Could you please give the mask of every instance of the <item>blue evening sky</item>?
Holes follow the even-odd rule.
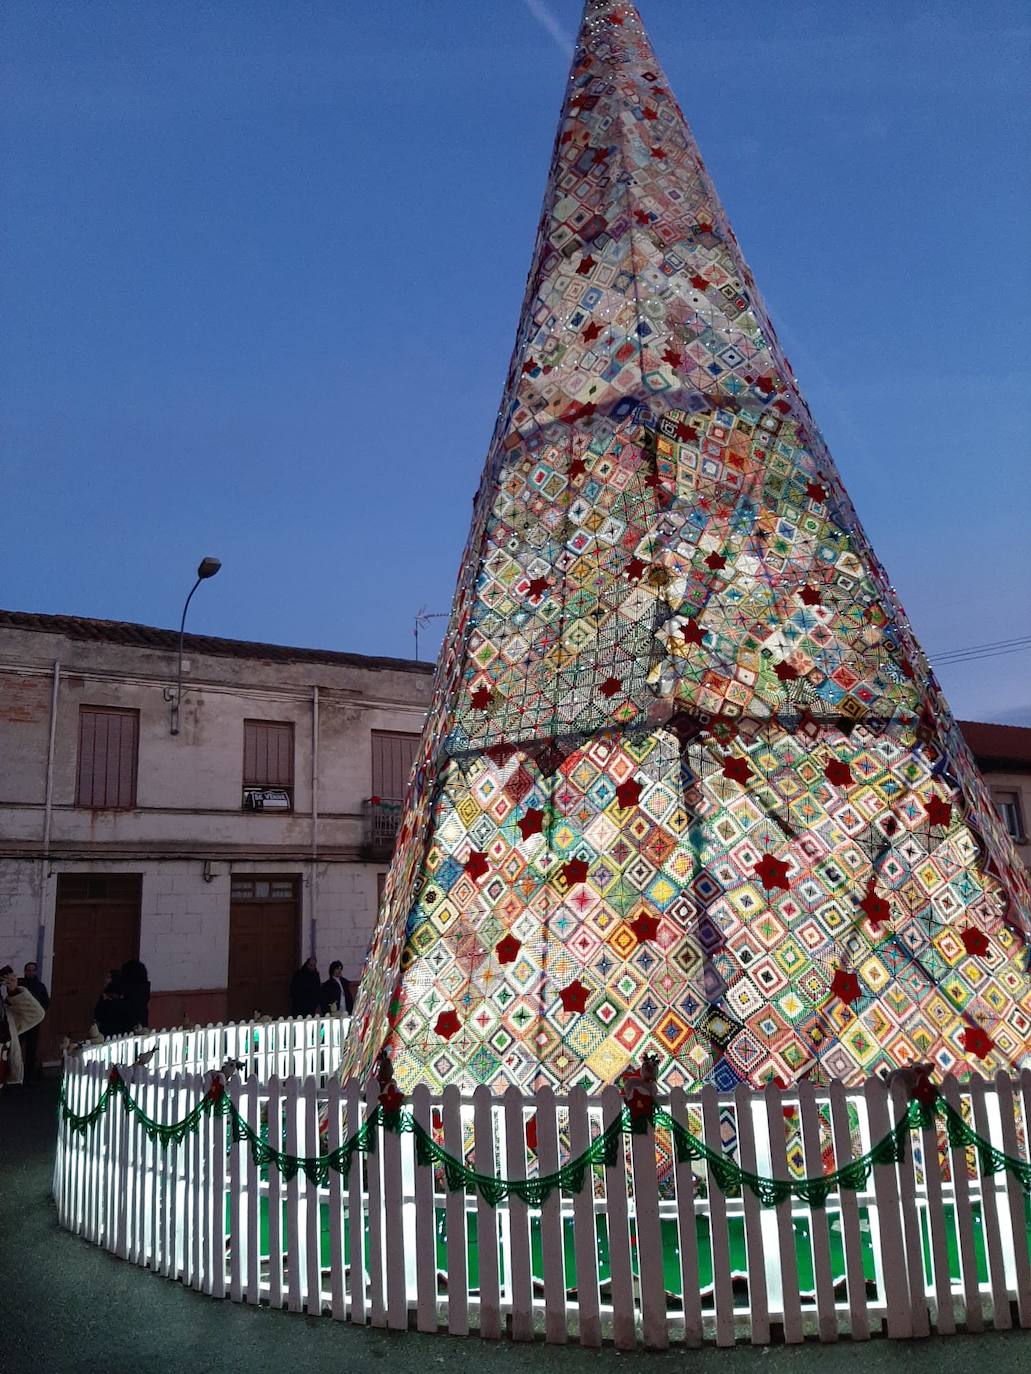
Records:
[[[2,149],[0,606],[174,625],[200,555],[219,555],[224,571],[193,599],[189,627],[200,633],[408,656],[416,610],[446,611],[508,360],[568,64],[563,38],[576,32],[580,0],[89,0],[8,0],[0,17]],[[859,513],[931,655],[1031,633],[1028,320],[1031,278],[1031,15],[1019,0],[724,1],[642,0],[639,7]],[[1031,651],[940,670],[960,715],[1031,723]],[[435,653],[443,621],[423,641]]]

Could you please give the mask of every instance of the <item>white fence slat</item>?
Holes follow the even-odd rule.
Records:
[[[365,1168],[365,1157],[356,1149],[352,1155],[348,1183],[348,1245],[349,1259],[348,1282],[348,1312],[350,1322],[364,1325],[366,1318],[366,1288],[364,1252],[365,1214],[363,1195],[363,1172]],[[345,1133],[349,1139],[360,1130],[363,1122],[361,1088],[357,1079],[351,1078],[346,1085],[347,1111]]]
[[[507,1257],[508,1283],[511,1306],[511,1336],[516,1341],[531,1341],[534,1337],[531,1257],[528,1210],[526,1203],[512,1194],[508,1200],[509,1246]],[[514,1087],[509,1087],[504,1096],[505,1144],[505,1169],[510,1180],[526,1178],[526,1144],[522,1094]]]
[[[913,1337],[925,1338],[930,1332],[929,1310],[926,1292],[922,1234],[916,1202],[915,1168],[911,1130],[906,1129],[903,1157],[898,1166],[899,1193],[901,1201],[907,1272]],[[892,1124],[906,1119],[909,1101],[905,1084],[897,1079],[889,1095]]]
[[[382,1128],[377,1126],[375,1134],[375,1148],[367,1158],[368,1221],[369,1231],[368,1266],[370,1285],[370,1318],[373,1326],[382,1327],[386,1325],[386,1314],[384,1269],[382,1182]],[[373,1082],[367,1090],[366,1099],[367,1110],[370,1115],[375,1112],[378,1104],[378,1086]]]
[[[684,1314],[685,1340],[688,1347],[697,1348],[702,1344],[704,1331],[701,1301],[696,1208],[696,1183],[692,1161],[675,1162],[675,1173],[681,1290]],[[680,1087],[673,1089],[670,1098],[670,1113],[675,1122],[687,1131],[689,1127],[687,1102],[684,1090]]]
[[[145,1173],[142,1152],[143,1135],[141,1122],[134,1112],[128,1119],[127,1144],[128,1165],[126,1183],[127,1194],[126,1253],[129,1262],[140,1265],[143,1246],[143,1225],[146,1211],[144,1195]],[[150,1076],[141,1069],[131,1069],[133,1099],[144,1113],[148,1112],[148,1084]]]
[[[103,1173],[103,1184],[102,1193],[103,1201],[100,1232],[103,1246],[110,1251],[114,1250],[115,1244],[117,1197],[119,1181],[116,1170],[116,1137],[118,1118],[121,1113],[121,1103],[113,1096],[109,1106],[104,1114],[101,1126]]]
[[[165,1144],[155,1141],[154,1154],[154,1176],[156,1211],[154,1226],[155,1234],[154,1252],[152,1256],[151,1268],[154,1273],[167,1274],[166,1263],[168,1248],[170,1170],[170,1148]],[[167,1124],[169,1118],[169,1096],[170,1071],[167,1067],[160,1071],[158,1078],[159,1086],[158,1099],[155,1117],[162,1124]]]
[[[957,1226],[965,1312],[965,1327],[968,1332],[979,1332],[983,1330],[983,1310],[977,1270],[972,1211],[965,1149],[959,1145],[949,1149],[955,1220]],[[953,1076],[949,1075],[942,1081],[941,1092],[947,1102],[958,1113],[962,1110],[958,1084]]]
[[[707,1166],[707,1191],[715,1307],[716,1311],[716,1345],[723,1347],[733,1345],[735,1340],[734,1311],[730,1246],[727,1216],[727,1200],[716,1180],[711,1167]],[[716,1154],[723,1154],[723,1148],[718,1098],[715,1088],[710,1085],[702,1089],[701,1098],[704,1142]]]
[[[447,1290],[448,1330],[451,1335],[468,1335],[469,1329],[467,1233],[465,1188],[448,1189],[446,1202]],[[464,1148],[459,1089],[453,1084],[444,1089],[442,1104],[445,1150],[458,1160],[464,1160]]]
[[[776,1215],[780,1266],[782,1322],[785,1343],[800,1343],[803,1337],[798,1266],[793,1224],[793,1201],[789,1198],[776,1205]],[[769,1080],[764,1090],[769,1138],[772,1175],[775,1179],[788,1180],[790,1176],[787,1163],[784,1115],[781,1093],[775,1082]]]
[[[318,1180],[305,1177],[303,1187],[305,1202],[306,1233],[305,1256],[305,1274],[306,1278],[305,1299],[306,1310],[311,1314],[322,1315],[321,1196]],[[310,1072],[304,1081],[303,1092],[303,1123],[305,1135],[304,1154],[307,1158],[317,1158],[320,1154],[318,1078]]]
[[[383,1147],[384,1207],[387,1275],[387,1306],[388,1328],[401,1331],[408,1329],[408,1311],[402,1175],[402,1138],[399,1133],[383,1129],[381,1136]]]
[[[245,1281],[245,1301],[258,1305],[260,1298],[260,1171],[254,1160],[250,1145],[245,1143],[242,1147],[242,1172],[246,1209],[246,1219],[244,1228],[246,1261],[244,1269]],[[259,1082],[256,1076],[247,1081],[242,1095],[241,1106],[246,1122],[256,1134],[260,1134]]]
[[[545,1338],[548,1343],[564,1344],[568,1341],[562,1224],[562,1196],[556,1188],[542,1201],[540,1211],[541,1245],[545,1309]],[[534,1095],[534,1108],[536,1117],[538,1166],[541,1176],[557,1172],[559,1165],[559,1148],[557,1110],[554,1091],[545,1085]]]
[[[988,1259],[989,1279],[993,1308],[993,1325],[995,1329],[1010,1329],[1012,1322],[1002,1245],[998,1202],[1000,1181],[997,1175],[981,1174],[982,1229]],[[990,1139],[990,1127],[985,1098],[985,1079],[979,1074],[972,1074],[968,1086],[973,1108],[974,1128],[983,1139]]]
[[[818,1334],[821,1342],[828,1343],[838,1340],[837,1317],[830,1254],[829,1220],[827,1207],[808,1207],[817,1309]],[[800,1117],[806,1177],[819,1177],[823,1172],[819,1111],[812,1081],[803,1080],[798,1087]]]
[[[766,1279],[766,1265],[759,1200],[749,1187],[742,1186],[741,1193],[745,1233],[748,1280],[748,1300],[751,1344],[766,1345],[770,1340],[769,1306]],[[752,1108],[753,1094],[746,1084],[739,1082],[734,1092],[738,1152],[742,1169],[753,1174],[758,1173]]]
[[[196,1127],[191,1133],[189,1160],[192,1215],[191,1256],[191,1286],[197,1291],[202,1291],[204,1284],[203,1256],[206,1232],[206,1213],[203,1176],[208,1156],[208,1117],[202,1116]],[[205,1090],[201,1074],[194,1070],[190,1079],[189,1105],[191,1109],[202,1097]]]
[[[644,1347],[650,1350],[663,1350],[669,1347],[669,1338],[664,1269],[662,1230],[660,1225],[655,1130],[650,1124],[646,1131],[631,1136],[631,1145],[642,1335]]]
[[[498,1259],[498,1210],[478,1193],[476,1203],[476,1227],[479,1285],[479,1334],[481,1338],[495,1340],[501,1336],[500,1293]],[[474,1092],[474,1122],[475,1166],[478,1172],[493,1175],[498,1173],[494,1140],[494,1116],[490,1089],[481,1083]]]
[[[417,1156],[414,1167],[415,1183],[415,1223],[417,1306],[416,1319],[417,1329],[422,1332],[436,1332],[438,1328],[434,1177],[433,1164],[419,1164]],[[429,1090],[424,1084],[414,1089],[412,1109],[415,1121],[427,1134],[431,1134],[431,1111]]]
[[[839,1193],[842,1235],[845,1263],[851,1337],[855,1340],[868,1340],[870,1333],[858,1198],[855,1190],[841,1189]],[[843,1082],[836,1078],[831,1081],[829,1089],[833,1140],[836,1168],[843,1169],[854,1160],[846,1092]]]
[[[298,1172],[286,1182],[286,1248],[284,1264],[288,1311],[298,1312],[302,1310],[302,1258],[300,1216],[301,1179]],[[299,1079],[292,1073],[286,1080],[284,1098],[285,1122],[285,1152],[292,1155],[299,1154]]]
[[[897,1167],[894,1163],[876,1164],[873,1169],[877,1227],[885,1292],[880,1295],[886,1306],[886,1321],[889,1336],[907,1338],[913,1335],[913,1326],[903,1233]],[[879,1079],[871,1078],[866,1082],[865,1093],[871,1143],[876,1143],[887,1135],[891,1127],[887,1089]]]
[[[224,1298],[226,1294],[226,1153],[228,1134],[228,1117],[214,1112],[211,1119],[212,1154],[209,1171],[210,1251],[208,1280],[205,1291],[217,1298]]]
[[[931,1256],[931,1272],[935,1298],[935,1329],[938,1335],[954,1335],[956,1325],[948,1249],[948,1232],[943,1200],[941,1167],[939,1158],[937,1125],[933,1122],[921,1128],[920,1135],[927,1223]]]
[[[282,1308],[284,1300],[284,1250],[283,1225],[284,1185],[281,1171],[275,1162],[270,1162],[268,1172],[267,1198],[268,1206],[269,1268],[269,1304],[275,1308]],[[284,1098],[279,1074],[272,1073],[267,1081],[269,1146],[272,1150],[284,1151]]]
[[[636,1316],[634,1300],[628,1201],[628,1171],[624,1138],[619,1134],[615,1164],[605,1168],[606,1204],[605,1213],[608,1231],[611,1293],[613,1317],[613,1340],[617,1349],[636,1349]],[[618,1089],[609,1084],[602,1092],[603,1120],[606,1129],[621,1119],[624,1104]]]
[[[184,1218],[182,1175],[181,1144],[172,1140],[166,1148],[166,1164],[169,1180],[168,1211],[168,1242],[165,1275],[174,1280],[181,1276],[182,1225]],[[172,1125],[182,1119],[183,1112],[183,1075],[176,1069],[170,1078],[168,1102],[168,1122]]]
[[[1006,1186],[1010,1231],[1013,1249],[1017,1312],[1021,1328],[1031,1327],[1031,1262],[1028,1245],[1029,1239],[1025,1213],[1025,1195],[1017,1178],[1006,1171]],[[1000,1070],[996,1075],[994,1082],[1000,1112],[1004,1152],[1013,1159],[1021,1158],[1015,1116],[1016,1102],[1013,1083],[1007,1074]],[[1025,1130],[1031,1130],[1031,1122],[1025,1121]]]
[[[342,1176],[338,1170],[330,1169],[328,1187],[329,1229],[329,1255],[331,1302],[331,1314],[335,1320],[343,1320],[346,1315],[344,1291],[343,1196]],[[329,1077],[326,1094],[328,1127],[327,1147],[331,1156],[344,1144],[341,1126],[342,1097],[339,1076]]]
[[[584,1186],[573,1198],[573,1217],[578,1317],[578,1337],[581,1345],[596,1348],[601,1346],[601,1330],[597,1251],[597,1226],[595,1208],[595,1172],[590,1167],[585,1174]],[[576,1087],[569,1093],[569,1120],[570,1154],[574,1158],[584,1154],[591,1146],[591,1136],[587,1094],[584,1088]]]

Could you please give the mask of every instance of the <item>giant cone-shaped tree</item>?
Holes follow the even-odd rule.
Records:
[[[505,397],[478,495],[426,728],[408,790],[396,849],[344,1056],[343,1073],[366,1073],[385,1044],[401,1085],[598,1087],[649,1050],[660,1055],[663,1085],[863,1078],[874,1071],[928,1058],[942,1071],[992,1071],[1026,1062],[1031,1041],[1028,881],[811,418],[677,103],[628,0],[591,0],[576,49]]]

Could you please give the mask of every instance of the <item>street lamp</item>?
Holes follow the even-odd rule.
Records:
[[[165,688],[165,699],[171,702],[170,713],[170,734],[176,737],[179,733],[179,721],[182,690],[182,667],[185,620],[190,601],[202,581],[210,578],[217,574],[221,567],[221,561],[212,557],[204,557],[197,568],[197,579],[191,589],[184,605],[179,632],[176,686],[174,690]]]

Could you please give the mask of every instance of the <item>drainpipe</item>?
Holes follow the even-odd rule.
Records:
[[[319,813],[318,809],[319,717],[319,689],[317,685],[313,687],[312,706],[311,827],[310,918],[310,954],[317,959],[318,883],[318,833]]]
[[[38,969],[42,974],[46,927],[48,866],[52,821],[52,791],[57,712],[60,675],[60,661],[55,659],[53,667],[53,675],[49,722],[49,734],[45,783],[43,836],[40,863],[40,873],[36,961]]]

